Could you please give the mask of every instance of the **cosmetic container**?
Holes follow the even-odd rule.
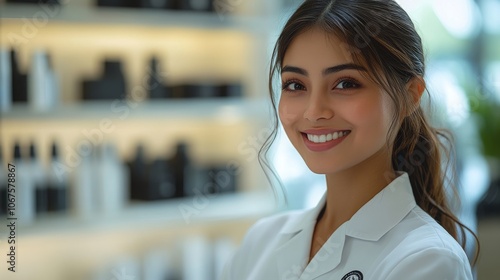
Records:
[[[123,209],[128,198],[128,175],[118,156],[115,146],[109,143],[107,143],[99,147],[97,167],[98,169],[94,176],[97,176],[98,181],[96,190],[98,207],[100,214],[107,215],[114,215]]]
[[[9,50],[5,48],[0,48],[0,112],[6,112],[10,110],[12,103],[12,78],[11,59]]]
[[[237,191],[237,177],[233,171],[235,170],[227,169],[225,165],[214,165],[211,169],[210,176],[215,187],[217,193],[233,193]]]
[[[27,75],[21,72],[18,63],[17,59],[17,55],[14,49],[12,49],[10,55],[11,59],[10,60],[11,64],[12,92],[12,99],[13,103],[26,103],[28,99],[27,94]]]
[[[162,77],[160,76],[159,63],[157,58],[153,57],[150,61],[147,76],[148,74],[148,83],[146,86],[149,93],[150,100],[151,99],[157,99],[166,98],[167,96],[167,88],[163,85],[162,81]]]
[[[40,162],[36,152],[34,143],[31,143],[29,147],[29,154],[30,174],[33,180],[35,191],[35,196],[36,212],[37,214],[44,213],[48,211],[48,197],[47,188],[44,169]]]
[[[141,3],[141,7],[145,8],[158,9],[175,9],[175,0],[141,0],[140,3]]]
[[[227,263],[234,253],[236,249],[236,246],[229,237],[219,237],[214,242],[214,247],[213,251],[214,251],[213,257],[214,261],[214,279],[222,279],[222,274]]]
[[[212,0],[177,0],[177,8],[181,10],[192,11],[201,11],[205,12],[213,10],[212,5],[213,5]]]
[[[34,221],[36,206],[34,182],[33,178],[32,169],[30,165],[22,155],[22,150],[20,144],[16,141],[14,148],[14,160],[16,179],[16,202],[15,215],[19,224],[25,225],[30,224]]]
[[[143,200],[147,199],[145,187],[149,185],[148,180],[148,170],[149,168],[145,153],[145,149],[143,145],[139,143],[136,147],[135,157],[128,163],[129,171],[129,196],[131,200]]]
[[[28,78],[28,101],[32,109],[38,111],[47,111],[57,106],[58,100],[59,99],[57,81],[55,74],[51,68],[48,55],[44,51],[38,50],[33,53],[31,64],[30,74]]]
[[[4,162],[3,157],[3,153],[1,145],[0,147],[0,167],[1,165],[0,172],[0,217],[1,217],[7,214],[7,199],[8,175],[7,164]]]
[[[70,204],[72,207],[72,212],[78,217],[82,219],[91,219],[96,213],[97,204],[96,203],[97,195],[94,190],[98,182],[97,177],[98,168],[96,165],[96,161],[93,155],[83,156],[78,164],[74,168],[74,174],[72,184],[70,191]]]
[[[188,144],[182,141],[177,144],[175,149],[175,153],[171,161],[172,166],[174,174],[176,190],[175,197],[182,197],[186,196],[185,193],[185,187],[186,177],[189,165],[191,164],[188,153]]]
[[[30,4],[43,4],[58,5],[60,4],[60,0],[6,0],[7,3],[14,3],[19,4],[17,3]]]
[[[121,63],[120,61],[106,60],[104,63],[103,74],[101,78],[97,80],[87,80],[83,81],[83,89],[82,100],[109,100],[124,99],[126,95],[126,83],[125,78],[123,74]]]
[[[59,168],[58,169],[58,164],[62,164],[60,160],[57,146],[55,142],[53,142],[51,148],[51,158],[49,167],[47,183],[48,201],[48,210],[51,212],[59,212],[67,210],[68,206],[68,178],[65,172]]]
[[[160,159],[155,159],[152,163],[149,169],[149,178],[147,187],[145,195],[145,200],[159,200],[172,198],[176,197],[177,193],[176,184],[176,178],[174,173],[174,169],[168,160]]]
[[[183,271],[183,280],[214,280],[213,265],[213,250],[211,242],[205,237],[200,235],[201,236],[192,236],[186,237],[183,243],[183,252],[182,256],[183,264],[182,263]]]
[[[242,84],[238,83],[230,83],[228,84],[224,84],[219,87],[217,97],[229,97],[227,98],[236,97],[243,97],[243,88]]]

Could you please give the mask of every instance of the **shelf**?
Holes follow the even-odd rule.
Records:
[[[139,103],[132,102],[128,104],[126,100],[104,101],[87,101],[79,103],[69,104],[65,104],[48,111],[37,111],[24,104],[14,104],[8,112],[0,113],[2,121],[28,121],[33,122],[50,120],[63,121],[69,121],[83,119],[119,118],[124,116],[128,119],[165,119],[174,120],[178,119],[187,120],[199,120],[227,122],[232,122],[240,120],[264,120],[268,119],[264,113],[270,110],[270,103],[265,99],[227,98],[214,98],[212,99],[173,99],[151,100]]]
[[[30,225],[19,225],[18,235],[23,237],[30,236],[50,235],[55,233],[59,235],[75,233],[105,231],[127,231],[139,228],[144,229],[155,227],[169,227],[188,226],[208,222],[262,217],[273,213],[276,209],[272,194],[268,192],[256,193],[217,194],[212,197],[191,197],[166,201],[144,202],[133,202],[118,214],[106,217],[100,214],[90,219],[81,219],[67,215],[53,215],[42,217]],[[180,209],[187,209],[191,215],[183,215]]]
[[[261,17],[253,16],[232,15],[223,11],[219,13],[215,12],[200,12],[126,8],[74,6],[62,6],[50,9],[44,5],[24,4],[9,4],[1,5],[0,19],[27,19],[34,18],[37,13],[41,13],[52,22],[65,22],[86,24],[117,25],[137,25],[161,27],[178,27],[212,29],[236,29],[254,31],[265,30],[265,19]]]

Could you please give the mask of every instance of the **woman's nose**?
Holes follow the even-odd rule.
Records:
[[[304,118],[312,122],[316,122],[322,119],[330,119],[334,116],[334,112],[329,101],[327,97],[324,93],[312,93],[308,100],[307,107],[304,113]]]

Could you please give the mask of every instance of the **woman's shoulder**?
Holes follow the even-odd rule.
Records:
[[[280,241],[281,233],[302,223],[303,219],[306,218],[306,210],[291,210],[284,212],[276,213],[258,220],[252,225],[245,235],[241,244],[226,265],[223,279],[237,279],[242,275],[250,275],[254,267],[280,245]]]
[[[247,232],[244,241],[257,240],[264,238],[269,241],[270,233],[272,233],[274,237],[277,234],[297,224],[298,221],[303,219],[308,210],[289,210],[282,212],[273,214],[269,216],[261,218],[254,223]]]
[[[388,279],[402,279],[408,275],[415,275],[414,279],[430,279],[428,277],[432,277],[432,279],[447,279],[451,276],[456,276],[456,279],[472,279],[469,259],[460,244],[440,225],[429,215],[423,210],[417,206],[395,227],[385,236],[387,244],[390,249],[384,256],[379,268],[384,271],[379,271],[380,275],[386,275]]]

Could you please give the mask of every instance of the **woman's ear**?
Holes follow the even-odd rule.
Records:
[[[411,79],[407,84],[407,91],[411,96],[411,101],[410,112],[407,112],[407,116],[413,113],[420,105],[420,100],[423,93],[426,87],[426,85],[424,79],[420,76],[416,76]]]

